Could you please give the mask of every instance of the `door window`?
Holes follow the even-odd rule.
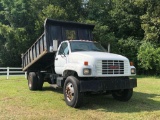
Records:
[[[69,54],[69,50],[68,45],[65,41],[65,43],[62,43],[59,51],[58,55],[62,55],[63,54],[68,55]]]

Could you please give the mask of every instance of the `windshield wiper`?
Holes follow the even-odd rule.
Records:
[[[74,51],[72,52],[79,51],[86,51],[88,50],[80,49],[75,49],[71,51]]]
[[[91,49],[94,51],[102,51],[99,49]]]

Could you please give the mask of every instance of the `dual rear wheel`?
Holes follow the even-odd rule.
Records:
[[[29,89],[34,91],[35,90],[42,90],[43,84],[44,82],[41,74],[39,74],[41,73],[37,74],[34,72],[30,72],[28,75],[28,85]]]

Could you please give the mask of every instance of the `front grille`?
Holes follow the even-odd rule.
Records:
[[[98,75],[103,74],[101,75],[109,74],[107,75],[118,74],[116,75],[120,74],[124,74],[124,61],[120,60],[101,60],[97,61],[97,68],[96,66],[97,70],[97,74],[100,74]]]
[[[113,60],[102,60],[102,74],[124,74],[124,62],[123,61]]]

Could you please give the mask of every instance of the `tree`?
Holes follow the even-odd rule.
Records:
[[[78,21],[83,15],[82,0],[60,0],[59,3],[59,5],[57,5],[61,7],[66,11],[67,15],[67,20],[74,21]]]
[[[157,42],[155,43],[160,43],[160,15],[159,17],[160,13],[160,6],[159,8],[160,1],[158,0],[148,0],[146,4],[144,0],[141,4],[145,4],[147,7],[146,12],[147,13],[141,16],[142,24],[142,26],[141,24],[143,30],[145,31],[144,36],[145,34],[144,39],[144,40],[149,41],[154,43]]]
[[[112,0],[112,10],[108,13],[111,15],[112,23],[111,25],[110,23],[110,28],[115,32],[115,36],[119,38],[125,38],[132,37],[130,36],[140,39],[144,38],[143,37],[143,30],[141,29],[141,25],[140,16],[144,13],[138,12],[142,10],[141,9],[135,5],[134,0]]]
[[[112,4],[111,0],[97,0],[99,1],[95,0],[89,0],[89,1],[84,9],[86,14],[84,15],[86,15],[85,18],[86,19],[98,21],[98,22],[103,23],[109,20],[110,17],[108,12],[112,9]]]
[[[145,70],[150,71],[150,74],[159,74],[160,72],[159,73],[160,69],[160,48],[159,48],[155,45],[151,44],[153,43],[147,42],[143,42],[139,49],[138,54],[139,66]]]
[[[42,34],[42,32],[44,28],[43,29],[44,20],[47,18],[49,18],[61,20],[66,20],[67,18],[67,14],[64,9],[58,6],[56,6],[49,4],[47,7],[43,8],[43,10],[38,14],[38,18],[35,22],[35,26],[36,24],[35,28],[37,35],[38,36],[41,32]]]
[[[138,67],[137,55],[139,48],[140,44],[140,40],[138,40],[133,37],[129,37],[126,39],[120,38],[122,39],[118,40],[118,46],[117,44],[118,48],[118,49],[117,53],[125,56],[128,58],[129,58],[129,60],[133,62],[135,67],[138,68],[139,66]]]
[[[21,66],[21,53],[25,51],[31,43],[31,38],[33,38],[35,37],[33,33],[34,33],[34,24],[33,13],[32,15],[29,8],[30,4],[30,1],[28,0],[5,0],[1,0],[1,4],[3,8],[1,11],[1,13],[4,17],[4,18],[0,25],[0,36],[1,36],[3,41],[4,41],[1,46],[0,53],[1,51],[0,57],[2,66]]]

